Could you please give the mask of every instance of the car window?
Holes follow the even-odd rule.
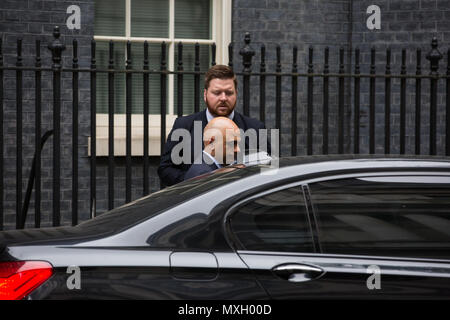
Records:
[[[296,252],[313,252],[313,245],[302,191],[300,187],[295,187],[271,193],[252,200],[240,206],[232,213],[230,221],[231,230],[244,249],[248,250],[271,251]]]
[[[407,257],[449,259],[450,255],[450,176],[416,176],[412,177],[402,176],[366,177],[318,182],[310,185],[311,197],[318,222],[319,234],[323,252],[339,254],[378,255]]]
[[[77,227],[84,230],[91,229],[95,231],[102,229],[113,231],[121,230],[132,226],[140,222],[201,195],[236,181],[241,180],[251,175],[258,174],[261,169],[257,166],[251,167],[227,167],[226,170],[216,171],[200,179],[191,179],[166,188],[102,214],[94,218],[81,223]]]

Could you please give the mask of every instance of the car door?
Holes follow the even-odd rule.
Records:
[[[399,172],[374,175],[363,175],[312,182],[309,186],[310,197],[313,204],[322,254],[323,264],[318,263],[326,272],[321,281],[324,287],[334,288],[339,295],[341,290],[355,293],[359,291],[362,297],[388,299],[393,298],[450,299],[450,176],[444,174],[428,172],[409,174]]]
[[[391,176],[376,177],[354,176],[347,179],[330,178],[320,181],[311,182],[309,188],[305,183],[267,192],[236,205],[228,214],[227,223],[234,244],[241,258],[255,274],[258,280],[272,298],[278,299],[325,298],[428,298],[448,298],[450,285],[449,237],[448,230],[450,200],[449,177],[423,176]]]
[[[301,184],[294,184],[285,186],[259,194],[238,203],[229,210],[226,216],[227,233],[231,243],[243,261],[254,273],[256,278],[271,298],[306,298],[322,292],[319,280],[323,274],[323,270],[316,265],[312,259],[318,255],[318,243],[312,231],[312,225]]]

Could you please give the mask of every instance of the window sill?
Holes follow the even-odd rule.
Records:
[[[108,118],[108,114],[97,114],[96,121],[97,121],[96,130],[96,157],[104,157],[109,155],[109,149]],[[126,156],[126,114],[119,114],[114,116],[114,156]],[[143,133],[144,129],[143,124],[143,115],[132,114],[131,156],[143,156],[143,151],[144,137]],[[149,115],[149,156],[160,156],[160,131],[161,115]],[[174,122],[177,117],[176,115],[166,115],[166,138],[171,130]],[[91,137],[88,137],[88,156],[91,156]]]

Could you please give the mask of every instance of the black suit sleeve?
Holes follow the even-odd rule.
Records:
[[[217,169],[218,168],[214,165],[209,165],[205,163],[201,163],[203,164],[194,164],[189,168],[184,176],[184,180],[187,180],[200,175],[211,172]]]
[[[177,118],[174,123],[174,124],[165,144],[163,152],[161,156],[160,164],[158,168],[158,174],[163,185],[168,186],[175,184],[184,180],[184,176],[186,169],[184,164],[177,165],[172,162],[171,158],[171,154],[173,147],[179,143],[179,141],[172,141],[171,139],[173,131],[179,128],[184,128],[179,118]]]

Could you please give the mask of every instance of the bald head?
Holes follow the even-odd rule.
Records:
[[[219,130],[225,137],[226,130],[233,130],[231,131],[239,130],[238,126],[233,121],[226,117],[215,117],[207,124],[204,130],[204,141],[208,140],[209,139],[205,137],[212,135],[215,130]]]
[[[219,163],[226,164],[232,163],[235,159],[237,154],[240,150],[238,145],[240,140],[240,131],[238,126],[233,121],[226,117],[214,117],[207,125],[204,130],[203,138],[205,147],[205,151],[212,155]]]

